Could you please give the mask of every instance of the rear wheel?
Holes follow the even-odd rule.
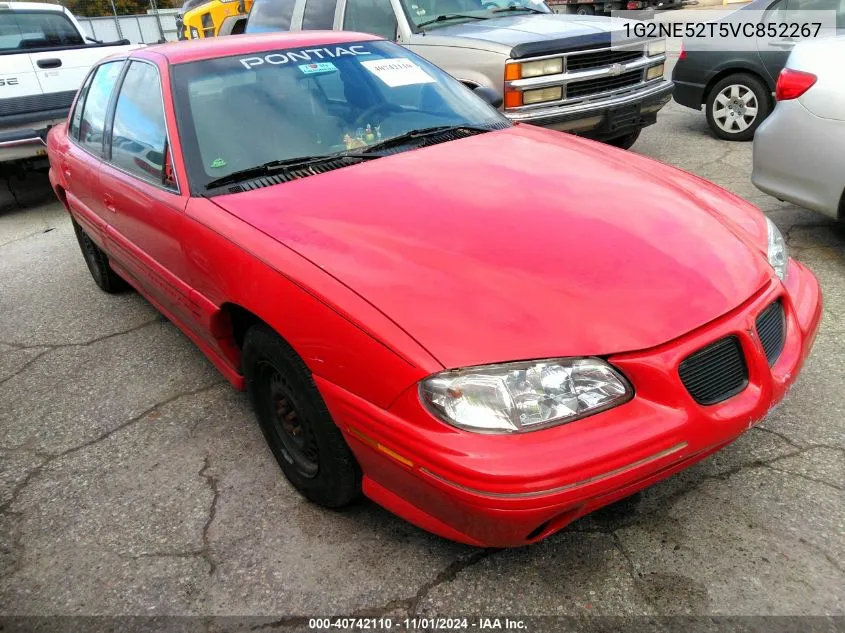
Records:
[[[85,262],[95,282],[100,289],[108,293],[117,293],[128,289],[128,283],[111,269],[107,256],[93,241],[76,221],[72,220],[73,228]]]
[[[706,102],[706,115],[708,124],[716,137],[726,140],[741,141],[751,140],[758,126],[768,115],[771,109],[769,91],[759,79],[749,74],[741,73],[728,76],[717,82],[709,92]]]
[[[306,365],[288,344],[266,325],[255,325],[246,333],[243,348],[243,368],[249,394],[262,431],[275,457],[286,477],[303,496],[320,505],[332,508],[345,506],[361,495],[361,471],[342,434],[333,421]]]

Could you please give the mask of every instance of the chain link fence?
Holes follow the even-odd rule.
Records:
[[[164,9],[156,12],[151,11],[146,14],[96,17],[76,17],[87,35],[95,39],[108,42],[125,38],[134,44],[151,44],[163,41],[174,41],[178,40],[176,18],[178,10],[174,9],[170,10]]]

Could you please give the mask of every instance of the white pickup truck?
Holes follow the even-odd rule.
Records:
[[[0,172],[46,158],[46,134],[51,126],[65,119],[77,91],[91,66],[103,57],[125,49],[134,48],[126,40],[110,43],[94,41],[87,37],[71,13],[61,5],[30,2],[0,2]]]

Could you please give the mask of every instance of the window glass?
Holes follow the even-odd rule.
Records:
[[[400,0],[406,14],[413,25],[422,30],[434,29],[460,23],[479,23],[483,20],[509,15],[522,16],[551,13],[549,7],[541,0]]]
[[[446,73],[401,46],[386,41],[365,41],[230,56],[173,65],[172,85],[185,160],[194,191],[205,192],[209,182],[272,161],[320,157],[357,149],[419,130],[456,126],[493,130],[509,126],[507,119]],[[231,112],[250,113],[231,126]]]
[[[70,122],[69,133],[72,138],[78,139],[80,126],[85,99],[93,77],[93,73],[89,74],[80,90]]]
[[[79,129],[79,140],[81,145],[96,155],[100,156],[102,151],[104,123],[111,95],[123,64],[122,60],[103,64],[96,71],[89,88],[85,101]]]
[[[362,32],[377,35],[389,40],[395,40],[397,29],[397,21],[392,7],[389,0],[347,0],[343,25],[343,30]]]
[[[836,25],[838,29],[845,27],[845,0],[789,0],[788,7],[789,11],[830,11],[835,12]],[[806,20],[810,21],[814,19],[812,15],[808,15]]]
[[[164,184],[164,174],[165,154],[167,150],[165,118],[161,93],[161,85],[158,70],[151,64],[140,62],[132,62],[124,78],[117,101],[111,138],[111,162],[118,167],[144,180],[157,184]]]
[[[39,11],[35,12],[9,11],[0,10],[0,51],[60,48],[83,45],[84,40],[70,20],[63,13]]]
[[[302,26],[303,30],[330,30],[333,28],[335,12],[337,0],[306,0]]]
[[[245,31],[247,33],[253,33],[279,31],[285,31],[289,30],[296,0],[255,0],[249,15]]]

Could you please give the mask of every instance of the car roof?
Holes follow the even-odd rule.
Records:
[[[61,5],[36,2],[20,2],[0,1],[0,11],[6,10],[21,11],[36,11],[57,12],[68,13],[67,9]]]
[[[149,54],[157,54],[166,58],[170,64],[177,64],[229,56],[242,55],[293,48],[315,47],[353,42],[370,41],[382,39],[369,34],[339,31],[303,31],[291,33],[284,32],[225,36],[187,40],[151,46],[134,51],[132,57],[144,57]]]

